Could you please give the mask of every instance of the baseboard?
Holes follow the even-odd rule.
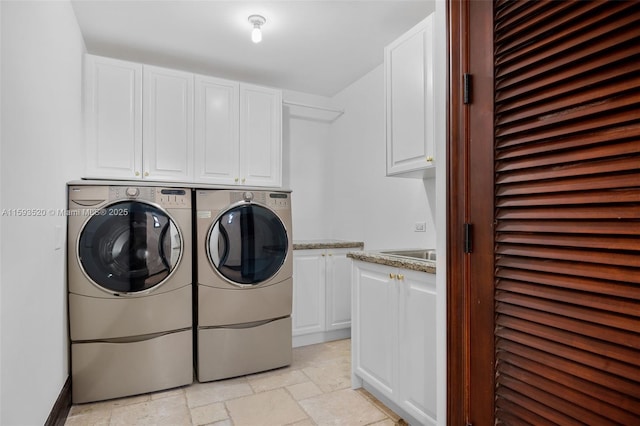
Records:
[[[351,328],[344,328],[346,329],[341,329],[324,332],[320,332],[302,335],[293,336],[292,341],[292,345],[294,348],[304,346],[327,342],[335,340],[339,340],[346,339],[351,337]]]
[[[45,423],[45,426],[64,426],[70,409],[72,404],[71,387],[71,377],[69,376],[66,381]]]

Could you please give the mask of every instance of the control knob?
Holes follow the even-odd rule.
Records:
[[[139,190],[138,188],[134,187],[128,187],[125,192],[127,196],[133,198],[138,196],[140,191]]]

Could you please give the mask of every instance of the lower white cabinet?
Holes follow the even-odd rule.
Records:
[[[294,346],[300,346],[349,337],[351,324],[351,259],[345,255],[354,249],[339,249],[325,249],[293,250],[293,311],[292,315],[293,323],[292,329]]]
[[[414,423],[426,425],[436,424],[436,291],[434,274],[403,269],[360,261],[353,262],[352,310],[352,386],[356,388],[364,386],[405,416]]]

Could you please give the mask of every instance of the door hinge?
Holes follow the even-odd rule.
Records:
[[[472,232],[472,224],[466,223],[464,225],[464,253],[467,254],[472,253],[473,249]]]
[[[470,104],[472,101],[472,75],[468,73],[464,73],[463,76],[463,103],[466,104]]]

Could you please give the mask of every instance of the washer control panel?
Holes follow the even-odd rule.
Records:
[[[191,191],[187,189],[175,188],[147,187],[137,187],[113,186],[109,188],[109,200],[127,199],[145,201],[157,204],[166,208],[190,208]]]

